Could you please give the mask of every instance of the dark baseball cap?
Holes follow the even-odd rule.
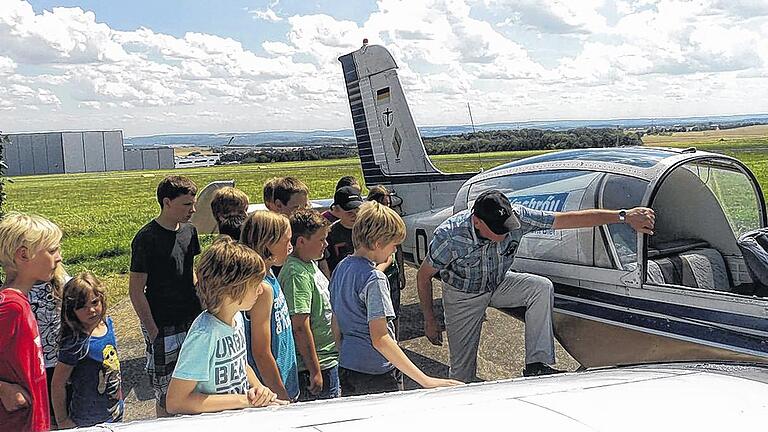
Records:
[[[493,233],[500,235],[504,235],[513,230],[520,228],[520,222],[518,216],[514,213],[509,200],[504,194],[497,190],[489,190],[478,196],[473,206],[473,214],[483,221]]]
[[[363,200],[358,189],[351,186],[345,186],[340,188],[335,192],[334,197],[333,205],[337,205],[346,211],[352,210],[357,208],[363,204]]]

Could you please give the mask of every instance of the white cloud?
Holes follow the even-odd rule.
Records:
[[[4,75],[8,75],[14,72],[17,66],[16,62],[12,59],[8,57],[0,56],[0,76]]]
[[[579,117],[612,117],[733,113],[747,110],[768,111],[768,90],[763,83],[768,75],[768,2],[751,0],[426,0],[422,1],[378,0],[371,15],[358,22],[336,18],[329,13],[298,14],[274,0],[258,11],[246,10],[256,19],[255,26],[274,21],[281,30],[254,50],[237,39],[191,31],[178,37],[144,27],[130,31],[116,31],[90,12],[77,8],[56,8],[36,14],[27,1],[0,0],[0,105],[4,122],[17,128],[94,127],[126,128],[126,135],[159,132],[323,128],[349,127],[349,112],[338,57],[359,48],[364,37],[389,49],[399,66],[398,72],[418,124],[467,123],[466,102],[471,102],[476,122]]]
[[[563,34],[584,34],[602,31],[607,27],[606,18],[598,11],[606,2],[602,0],[580,0],[576,1],[562,0],[484,0],[485,5],[492,8],[500,13],[508,16],[502,24],[507,25],[518,25],[544,33]]]
[[[111,39],[111,29],[106,25],[95,22],[95,14],[76,8],[54,8],[52,12],[46,11],[39,15],[35,14],[31,6],[26,1],[8,0],[0,4],[0,54],[8,55],[20,62],[33,64],[54,63],[68,63],[72,64],[83,63],[120,61],[128,56],[120,45]]]
[[[254,19],[262,20],[272,22],[277,22],[282,21],[282,17],[278,16],[270,7],[265,10],[249,10],[248,12],[253,15]]]

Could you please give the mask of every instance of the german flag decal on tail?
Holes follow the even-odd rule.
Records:
[[[378,89],[376,92],[376,100],[377,104],[388,103],[390,100],[390,90],[389,86],[384,88]]]

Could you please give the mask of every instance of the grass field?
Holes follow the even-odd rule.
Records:
[[[8,199],[6,209],[41,214],[56,222],[64,232],[62,247],[65,263],[70,273],[89,270],[104,278],[110,288],[111,296],[116,299],[126,294],[131,239],[142,225],[157,215],[159,207],[155,197],[156,184],[168,173],[188,175],[200,188],[212,181],[234,179],[238,187],[247,192],[253,202],[262,202],[261,189],[267,179],[276,176],[293,175],[305,181],[311,189],[311,198],[318,199],[332,197],[335,184],[338,178],[344,175],[353,175],[360,179],[361,171],[358,158],[322,161],[237,165],[154,171],[95,173],[18,177],[7,186]],[[435,157],[434,161],[440,169],[451,172],[477,171],[495,166],[510,160],[537,154],[542,152],[501,152],[476,155],[448,155]]]
[[[309,185],[312,199],[331,198],[336,181],[342,175],[353,175],[362,178],[358,158],[327,161],[237,165],[157,171],[74,174],[14,178],[14,183],[7,184],[8,199],[6,209],[42,214],[60,225],[65,234],[62,246],[65,263],[70,273],[91,270],[108,282],[111,299],[118,300],[127,294],[127,275],[131,240],[139,228],[157,214],[159,210],[154,193],[157,184],[162,177],[170,173],[187,175],[201,187],[212,181],[234,179],[238,187],[247,192],[253,202],[261,202],[261,188],[266,179],[276,176],[291,175],[301,178]],[[704,135],[700,133],[675,134],[671,137],[647,137],[646,145],[674,147],[695,147],[705,150],[725,153],[737,157],[750,167],[764,186],[768,184],[768,126],[761,129],[743,128]],[[538,152],[505,152],[470,155],[444,155],[431,158],[437,167],[447,172],[465,172],[491,168],[505,162],[542,153]]]

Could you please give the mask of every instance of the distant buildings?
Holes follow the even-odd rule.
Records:
[[[212,166],[220,162],[220,154],[213,154],[211,155],[190,155],[182,157],[175,157],[175,168],[203,167]]]
[[[122,130],[110,130],[112,131],[52,132],[8,134],[10,140],[3,152],[4,160],[7,166],[6,174],[12,176],[134,170],[174,169],[174,151],[171,147],[146,149],[124,149]]]

